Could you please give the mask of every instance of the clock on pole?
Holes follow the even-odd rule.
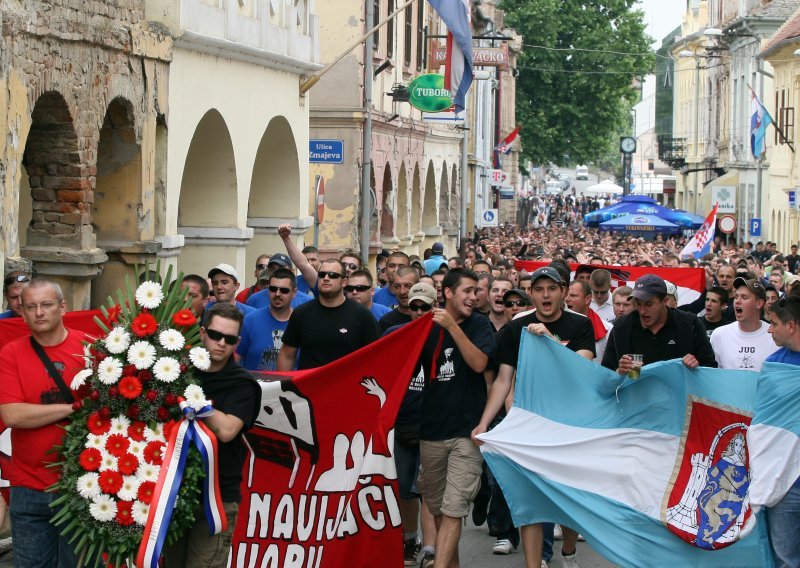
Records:
[[[632,155],[636,150],[637,143],[636,138],[630,136],[620,137],[620,143],[619,148],[623,155],[623,170],[624,174],[623,185],[623,195],[629,195],[631,190],[632,164]]]

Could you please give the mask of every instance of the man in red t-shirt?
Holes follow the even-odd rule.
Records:
[[[33,348],[31,337],[39,343],[67,386],[71,385],[74,375],[84,367],[83,346],[84,333],[66,328],[63,323],[66,303],[59,285],[49,279],[35,278],[23,289],[22,298],[23,317],[32,334],[8,343],[0,351],[0,418],[12,431],[12,457],[7,473],[11,486],[11,522],[15,565],[46,568],[75,566],[77,562],[73,549],[50,522],[55,512],[49,506],[59,495],[44,491],[58,480],[59,470],[45,466],[60,459],[53,447],[61,444],[63,436],[63,422],[73,411],[72,401],[66,399]]]

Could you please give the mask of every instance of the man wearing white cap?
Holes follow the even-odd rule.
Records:
[[[222,263],[209,270],[208,277],[211,281],[211,286],[214,293],[215,301],[207,303],[206,312],[217,303],[228,303],[235,306],[244,316],[256,310],[254,308],[240,302],[236,301],[236,292],[240,285],[239,273],[230,265]]]

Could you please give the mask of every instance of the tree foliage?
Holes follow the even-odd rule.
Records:
[[[599,161],[618,151],[618,134],[630,131],[630,107],[638,100],[639,92],[633,85],[635,78],[640,80],[654,69],[655,56],[650,47],[652,39],[646,35],[642,12],[634,8],[635,0],[503,0],[500,6],[506,13],[505,23],[523,36],[525,46],[517,61],[517,121],[521,126],[523,157],[535,162],[563,164],[565,154],[573,164]]]

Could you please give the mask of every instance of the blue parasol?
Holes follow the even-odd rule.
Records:
[[[605,221],[599,224],[599,228],[602,230],[622,232],[636,234],[646,234],[649,236],[654,236],[658,233],[671,235],[678,234],[682,231],[682,227],[655,215],[639,214],[626,215]]]
[[[620,202],[585,215],[584,220],[588,227],[597,227],[606,221],[630,215],[640,215],[655,216],[667,221],[683,229],[696,229],[703,225],[703,218],[684,211],[671,209],[661,206],[651,197],[644,195],[629,195],[622,197]]]

